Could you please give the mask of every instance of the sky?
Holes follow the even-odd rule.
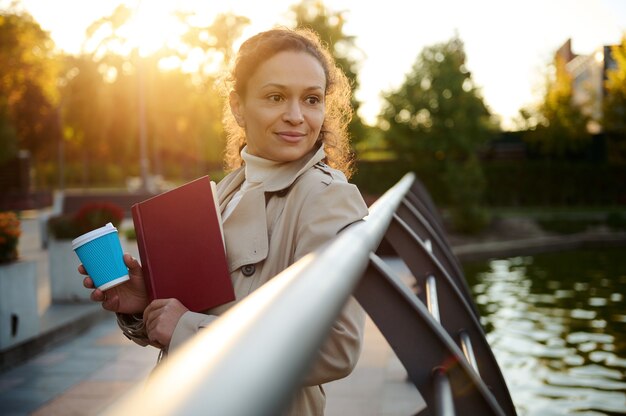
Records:
[[[360,87],[355,96],[362,102],[360,114],[367,122],[374,123],[382,103],[381,93],[388,92],[401,85],[423,48],[448,40],[457,34],[465,44],[468,69],[491,111],[500,116],[504,129],[511,129],[520,108],[530,105],[539,99],[545,73],[554,53],[567,39],[571,37],[574,54],[589,54],[602,45],[618,43],[626,29],[626,0],[436,0],[385,0],[381,2],[357,0],[325,0],[324,4],[333,11],[346,11],[345,34],[354,36],[361,55],[359,75]],[[79,52],[86,27],[95,20],[112,12],[122,0],[22,0],[20,4],[48,31],[58,47],[73,54]],[[199,17],[210,24],[217,13],[228,11],[248,17],[253,21],[244,33],[244,38],[279,24],[290,23],[285,14],[297,0],[135,0],[146,14],[175,5],[184,5],[197,11]],[[155,25],[153,38],[167,32]],[[0,0],[0,7],[8,1]],[[153,16],[149,21],[158,22]]]

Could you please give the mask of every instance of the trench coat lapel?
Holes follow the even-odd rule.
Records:
[[[247,190],[231,214],[224,223],[225,235],[225,242],[228,254],[229,271],[232,272],[245,264],[255,264],[267,258],[269,244],[268,239],[264,191],[262,186],[258,185]]]
[[[243,167],[242,167],[232,172],[232,176],[224,178],[221,182],[217,184],[217,192],[220,212],[224,212],[225,208],[245,179],[245,173]]]

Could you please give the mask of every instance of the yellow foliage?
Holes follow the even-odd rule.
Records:
[[[622,36],[621,44],[612,46],[611,49],[612,55],[617,64],[616,68],[607,70],[607,79],[605,83],[606,88],[608,91],[619,92],[626,95],[626,33]]]
[[[17,216],[14,212],[0,212],[0,263],[12,261],[17,258],[17,246],[19,238],[21,234],[21,223]]]

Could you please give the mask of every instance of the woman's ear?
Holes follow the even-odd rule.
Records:
[[[243,116],[242,109],[242,103],[239,94],[233,91],[229,95],[229,101],[230,109],[237,123],[241,128],[245,128],[245,120]]]

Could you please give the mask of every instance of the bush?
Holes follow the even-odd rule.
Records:
[[[118,227],[124,217],[124,212],[122,208],[115,204],[107,202],[91,202],[83,205],[76,214],[72,215],[66,214],[51,217],[48,222],[48,227],[51,234],[58,239],[73,239],[83,234],[95,229],[103,226],[110,222],[113,226]]]
[[[82,234],[81,229],[76,222],[73,215],[65,214],[52,217],[48,220],[48,229],[51,235],[58,239],[74,239]]]
[[[611,212],[607,215],[606,222],[609,227],[614,230],[626,230],[626,213],[615,212]]]
[[[591,227],[601,225],[600,221],[567,219],[555,217],[556,218],[551,218],[539,219],[537,222],[542,229],[546,231],[562,234],[572,234],[584,232]]]
[[[124,233],[124,234],[128,241],[129,240],[135,240],[137,239],[136,234],[136,232],[134,228],[127,228]]]
[[[21,223],[14,212],[0,212],[0,263],[6,263],[17,260],[18,256],[18,252],[17,248],[20,235],[21,237]]]
[[[480,206],[474,205],[465,205],[458,207],[454,207],[450,209],[450,223],[452,231],[462,234],[471,235],[477,234],[483,230],[490,222],[491,218],[487,210]]]
[[[525,160],[527,161],[501,161],[485,162],[483,166],[487,181],[487,190],[485,194],[488,205],[500,207],[513,206],[547,207],[552,206],[601,206],[626,204],[626,166],[615,166],[582,162]]]
[[[117,228],[125,216],[122,208],[115,204],[107,202],[94,202],[92,203],[87,203],[81,207],[74,217],[74,219],[83,233],[84,233],[103,226],[110,222]]]

